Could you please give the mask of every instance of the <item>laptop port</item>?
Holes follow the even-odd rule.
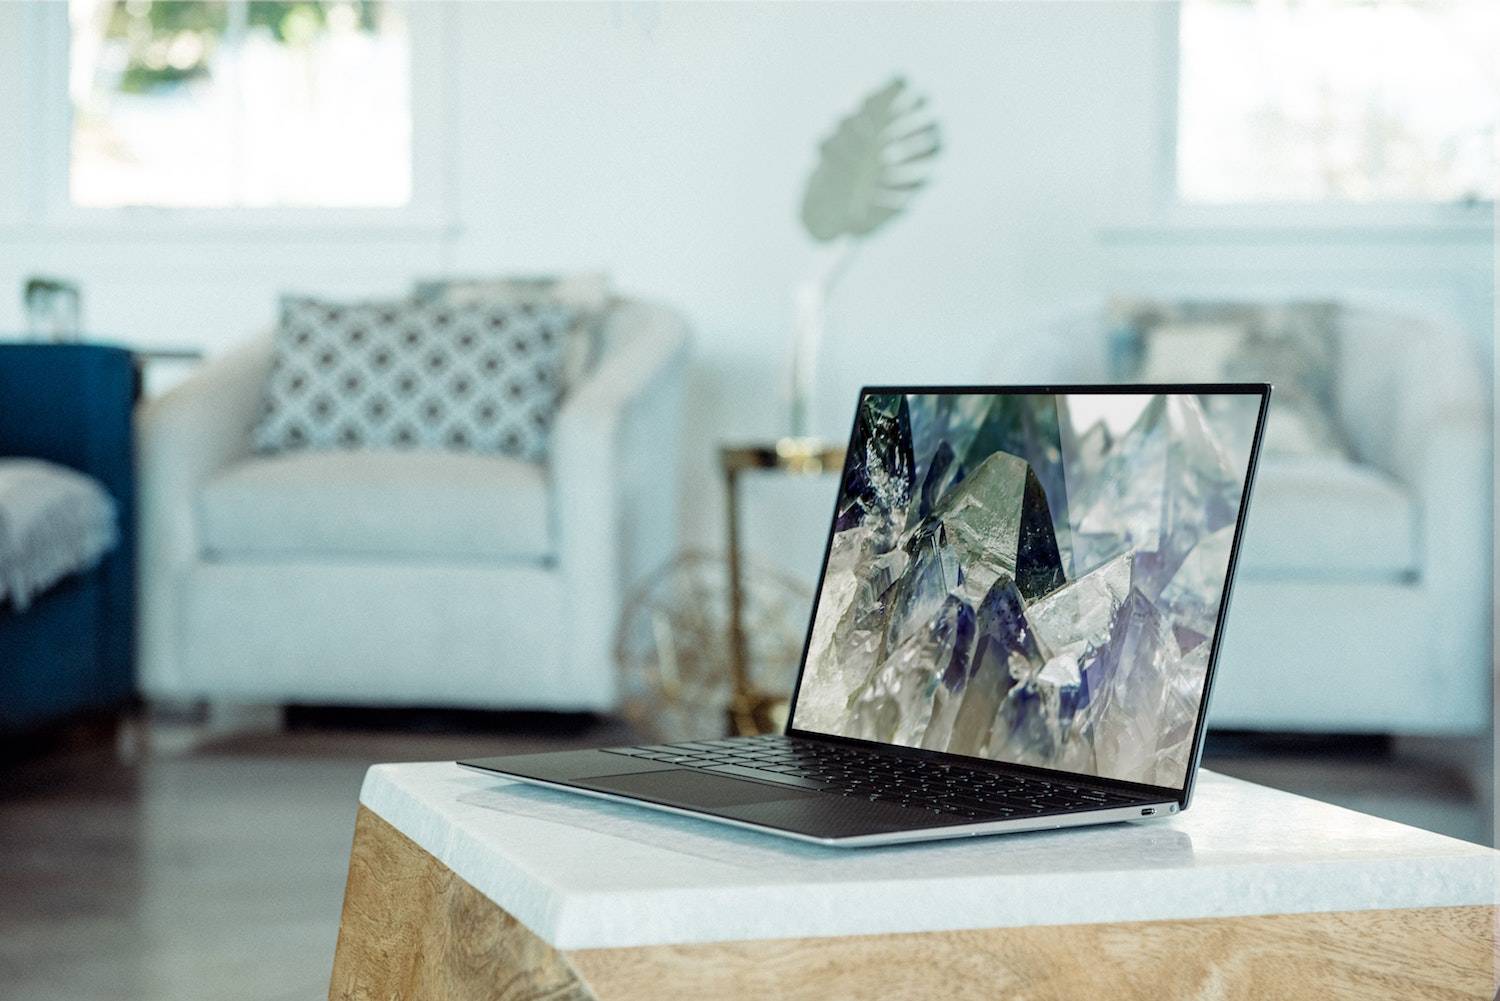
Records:
[[[1150,816],[1156,814],[1156,808],[1152,807],[1143,808],[1141,812],[1141,816]]]

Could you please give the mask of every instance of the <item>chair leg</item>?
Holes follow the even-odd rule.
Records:
[[[284,711],[281,705],[232,702],[212,700],[205,703],[205,736],[216,737],[254,733],[279,732],[284,729]]]
[[[283,707],[276,705],[205,700],[196,702],[161,701],[148,704],[122,720],[122,731],[117,746],[122,757],[190,753],[210,741],[247,734],[280,732],[284,728]]]
[[[149,714],[146,706],[142,704],[129,707],[121,711],[116,719],[114,742],[116,757],[123,764],[135,764],[145,757],[149,751],[151,731]]]

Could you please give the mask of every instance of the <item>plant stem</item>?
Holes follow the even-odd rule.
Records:
[[[810,275],[796,286],[794,296],[793,340],[790,370],[790,432],[793,437],[805,437],[809,430],[809,412],[816,385],[816,367],[819,348],[826,332],[827,303],[834,287],[843,276],[859,245],[857,241],[847,237],[842,237],[824,247]]]

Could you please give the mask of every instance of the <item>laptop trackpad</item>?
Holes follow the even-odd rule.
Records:
[[[756,803],[818,797],[817,793],[710,774],[689,769],[672,769],[644,773],[624,774],[576,779],[573,784],[600,791],[626,795],[660,804],[691,808],[715,808]]]

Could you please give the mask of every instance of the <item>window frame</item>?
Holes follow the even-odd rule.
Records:
[[[38,60],[31,82],[36,98],[29,104],[39,111],[31,124],[39,156],[33,160],[36,221],[48,230],[198,236],[209,232],[293,234],[356,232],[362,236],[375,232],[441,234],[452,230],[455,218],[449,198],[451,162],[445,137],[449,94],[456,93],[450,82],[453,21],[447,4],[392,0],[401,4],[411,46],[411,197],[404,206],[363,207],[270,206],[266,207],[80,206],[72,203],[70,188],[72,109],[68,78],[71,37],[67,2],[37,4],[32,30]]]
[[[1409,200],[1371,201],[1279,201],[1220,203],[1184,201],[1178,188],[1178,108],[1181,56],[1180,14],[1181,0],[1160,5],[1157,14],[1160,53],[1157,108],[1159,112],[1154,211],[1156,225],[1197,233],[1236,232],[1261,234],[1272,230],[1299,233],[1326,231],[1380,235],[1415,235],[1490,238],[1495,226],[1496,202],[1485,201],[1444,203]]]

